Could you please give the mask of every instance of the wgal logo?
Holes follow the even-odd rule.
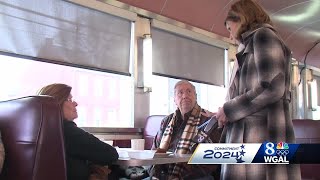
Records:
[[[289,146],[287,143],[281,142],[277,143],[277,145],[271,142],[269,142],[264,144],[264,159],[265,163],[289,163],[289,162],[286,158],[288,157],[286,157],[289,153]]]

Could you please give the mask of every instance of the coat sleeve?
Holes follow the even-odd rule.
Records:
[[[103,165],[108,165],[112,163],[118,159],[118,154],[115,148],[101,141],[97,138],[91,134],[77,127],[75,123],[71,122],[66,122],[68,123],[64,123],[64,131],[66,150],[68,156],[72,156],[76,158],[87,160],[96,164]]]
[[[290,63],[285,61],[287,61],[283,43],[278,37],[271,29],[267,28],[263,28],[257,31],[253,36],[253,54],[255,66],[257,73],[258,84],[254,87],[245,93],[236,97],[233,99],[225,103],[223,107],[228,120],[228,121],[232,122],[243,118],[254,113],[279,100],[284,95],[285,87],[285,73],[288,73],[285,67],[286,67],[285,63]]]

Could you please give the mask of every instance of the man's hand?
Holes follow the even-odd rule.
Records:
[[[225,113],[224,114],[224,109],[220,107],[216,115],[216,116],[218,120],[218,127],[221,128],[227,123],[227,119]]]

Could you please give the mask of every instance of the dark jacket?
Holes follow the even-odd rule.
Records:
[[[118,154],[115,148],[101,141],[97,138],[91,134],[77,127],[75,123],[71,121],[64,120],[64,135],[66,154],[67,174],[68,180],[88,180],[89,172],[89,163],[97,164],[102,165],[109,165],[114,162],[118,159]]]

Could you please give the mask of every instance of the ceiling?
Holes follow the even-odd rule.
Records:
[[[276,28],[293,53],[293,57],[298,61],[303,62],[307,51],[318,41],[320,41],[320,0],[257,0],[259,4],[261,4],[270,15]],[[173,19],[198,28],[229,38],[229,34],[224,26],[224,20],[231,4],[236,1],[232,0],[151,0],[118,0],[121,2],[136,7]],[[320,62],[317,57],[320,56],[320,44],[311,50],[306,59],[306,64],[319,68],[320,68]]]

